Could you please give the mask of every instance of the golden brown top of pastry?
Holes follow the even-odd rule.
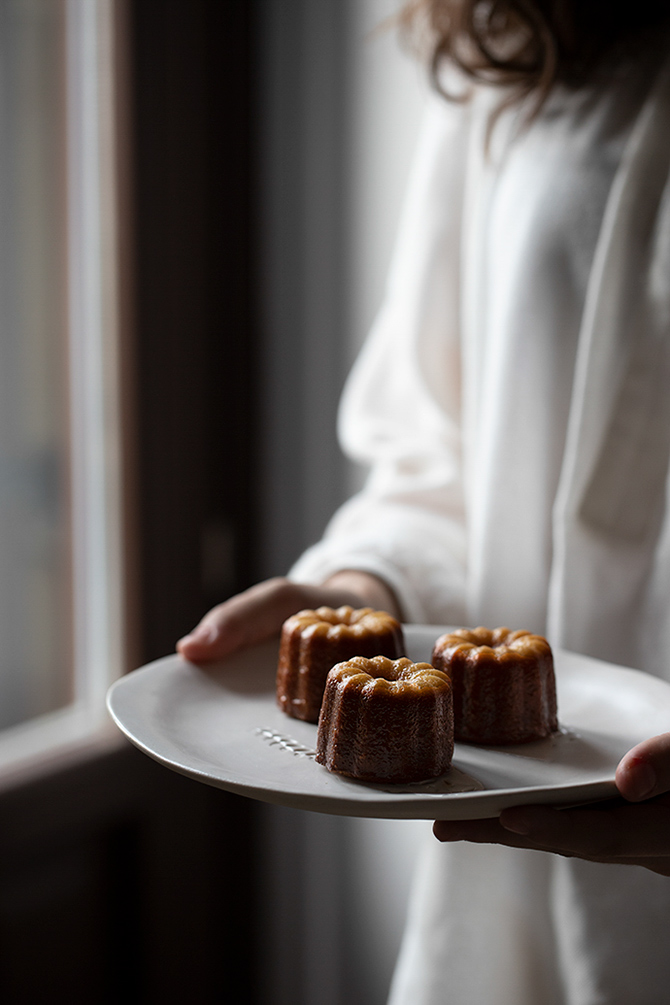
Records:
[[[447,690],[451,689],[451,680],[447,674],[426,663],[414,663],[405,656],[395,661],[381,655],[370,658],[357,656],[349,660],[335,665],[328,674],[328,683],[337,683],[354,686],[368,693],[373,691],[402,694],[430,689]]]
[[[376,633],[400,630],[400,623],[389,613],[368,608],[355,609],[347,604],[336,609],[324,606],[320,607],[315,610],[303,610],[291,616],[283,625],[286,631],[300,630],[301,636],[324,635],[331,639],[345,635],[352,637],[361,636],[370,632]]]
[[[548,641],[543,637],[524,630],[511,630],[505,627],[500,627],[492,630],[481,626],[473,629],[462,628],[443,635],[436,641],[433,656],[438,649],[441,656],[447,658],[457,651],[471,656],[482,655],[492,656],[498,659],[503,659],[509,654],[524,657],[534,656],[545,657],[552,654]]]

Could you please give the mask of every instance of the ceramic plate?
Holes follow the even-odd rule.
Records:
[[[565,806],[614,796],[614,771],[622,754],[641,739],[670,730],[670,685],[650,675],[559,650],[555,654],[560,732],[547,740],[511,747],[482,747],[457,743],[451,771],[440,779],[408,786],[360,783],[328,772],[314,761],[316,726],[286,717],[275,705],[274,688],[277,648],[276,642],[251,649],[226,661],[201,669],[172,654],[122,678],[109,690],[108,708],[116,724],[136,746],[164,765],[199,781],[264,801],[315,811],[364,817],[470,819],[495,816],[506,806],[536,802]],[[429,660],[433,643],[444,627],[405,626],[408,653],[414,661]]]

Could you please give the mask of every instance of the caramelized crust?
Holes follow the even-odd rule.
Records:
[[[310,722],[317,722],[328,671],[336,664],[357,655],[372,657],[380,654],[394,659],[404,654],[404,640],[400,623],[389,614],[368,608],[354,609],[347,605],[336,609],[321,607],[315,610],[304,610],[290,617],[283,625],[280,644],[277,678],[277,699],[281,708],[290,716]]]
[[[557,729],[557,704],[552,652],[546,638],[523,631],[511,631],[505,627],[492,630],[480,627],[473,629],[461,629],[441,636],[434,645],[432,663],[450,675],[453,685],[455,736],[457,740],[489,744],[509,744],[526,742],[546,737]]]
[[[393,661],[380,655],[370,659],[358,656],[336,666],[329,672],[318,727],[316,761],[330,770],[362,780],[407,783],[437,777],[449,769],[453,753],[453,711],[451,682],[448,676],[427,663],[414,664],[407,657]]]

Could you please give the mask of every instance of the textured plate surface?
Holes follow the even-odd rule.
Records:
[[[436,781],[408,786],[363,784],[333,774],[313,761],[316,726],[286,717],[275,705],[274,688],[277,648],[275,643],[252,648],[226,661],[200,669],[173,654],[122,677],[109,691],[108,708],[116,724],[136,746],[164,765],[199,781],[264,801],[316,811],[364,817],[470,819],[495,816],[506,806],[534,802],[564,805],[606,798],[616,793],[613,780],[618,759],[633,745],[646,737],[670,730],[670,684],[649,675],[559,650],[555,654],[560,732],[547,740],[511,747],[480,747],[457,743],[451,772]],[[404,626],[409,656],[415,661],[429,660],[433,643],[444,627]]]

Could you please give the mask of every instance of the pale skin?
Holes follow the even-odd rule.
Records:
[[[620,797],[607,803],[576,809],[557,810],[544,806],[521,806],[504,810],[498,818],[473,821],[436,821],[434,835],[441,841],[466,841],[497,844],[541,850],[598,862],[638,865],[670,877],[670,732],[639,743],[623,757],[618,766],[615,780]],[[392,591],[382,580],[365,572],[347,570],[337,573],[320,586],[297,584],[282,578],[271,579],[253,587],[210,610],[195,629],[177,643],[177,650],[188,660],[198,663],[220,659],[238,650],[276,636],[284,620],[298,610],[323,606],[337,607],[346,604],[356,607],[368,606],[400,615],[399,605]]]

